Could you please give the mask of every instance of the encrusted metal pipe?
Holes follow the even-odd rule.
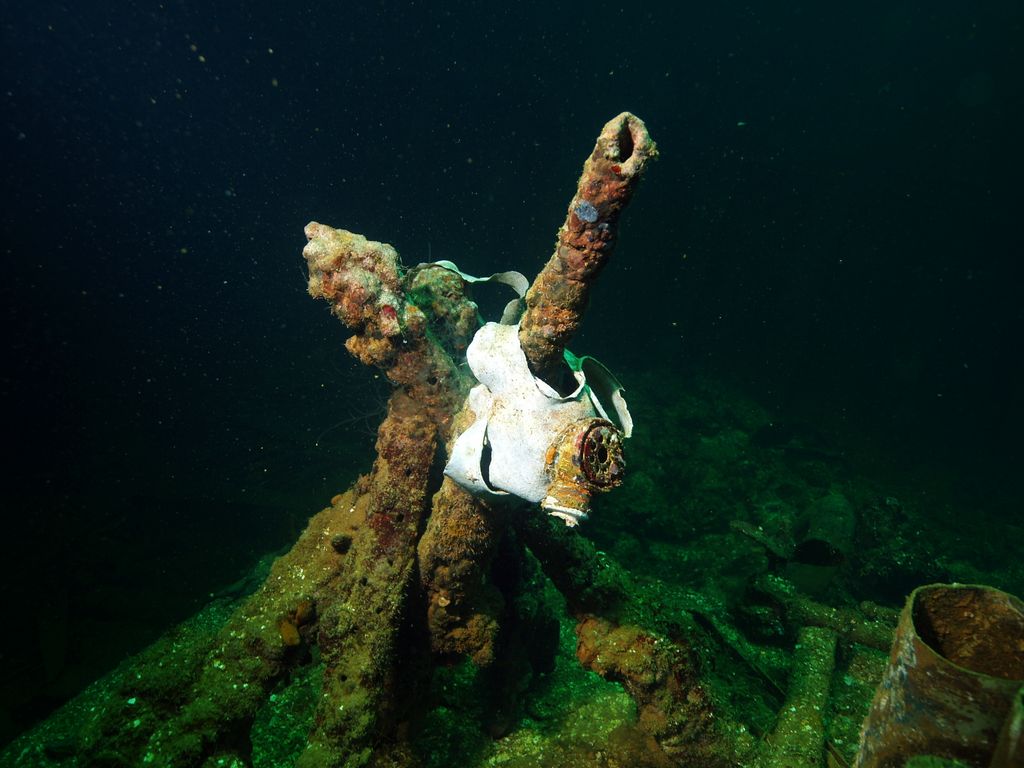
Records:
[[[827,707],[831,681],[834,672],[838,634],[829,628],[807,626],[800,629],[794,654],[793,663],[786,700],[780,711],[770,738],[764,744],[758,765],[762,768],[781,766],[788,768],[819,768],[825,764],[825,734],[824,717]]]
[[[886,674],[878,688],[863,728],[855,768],[896,768],[918,754],[955,759],[980,768],[990,765],[998,735],[1024,680],[1024,604],[1014,596],[986,586],[935,584],[918,588],[910,595],[901,615]]]
[[[555,251],[526,294],[526,310],[520,323],[519,339],[533,373],[547,380],[562,363],[563,350],[582,322],[592,283],[609,258],[616,242],[619,216],[630,200],[647,162],[657,156],[656,146],[642,120],[629,112],[623,112],[604,126],[591,155],[586,161],[564,223],[559,231]]]

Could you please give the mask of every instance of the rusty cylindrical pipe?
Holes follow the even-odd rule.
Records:
[[[1003,725],[989,768],[1020,768],[1024,763],[1024,685],[1018,691]]]
[[[628,112],[623,112],[604,126],[591,155],[586,161],[564,223],[559,231],[555,251],[526,294],[526,309],[520,323],[519,341],[535,375],[548,380],[562,364],[563,350],[582,322],[592,284],[610,256],[616,240],[619,216],[630,200],[647,162],[657,156],[656,146],[642,120]]]
[[[896,768],[913,756],[924,755],[956,759],[981,768],[989,765],[998,736],[1024,678],[1024,604],[1016,597],[987,586],[935,584],[917,588],[909,597],[900,618],[888,666],[863,726],[855,768]]]

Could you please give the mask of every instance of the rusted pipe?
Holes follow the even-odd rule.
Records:
[[[862,728],[855,768],[896,768],[917,754],[953,758],[981,768],[989,765],[998,736],[1024,678],[1024,604],[1014,596],[986,586],[936,584],[917,588],[909,597],[900,618],[887,669]]]
[[[788,768],[821,768],[825,763],[825,734],[824,715],[827,707],[832,676],[834,672],[838,634],[830,629],[813,626],[801,627],[795,649],[787,696],[771,734],[764,744],[758,765],[762,768],[781,766]]]
[[[549,381],[562,364],[563,350],[582,322],[592,283],[607,262],[616,242],[620,214],[630,200],[648,161],[656,157],[657,151],[643,121],[629,112],[623,112],[605,125],[590,156],[586,161],[564,223],[559,231],[554,253],[533,283],[526,296],[526,309],[520,324],[519,339],[534,374]]]
[[[815,601],[800,593],[793,584],[779,575],[766,574],[755,581],[754,588],[777,602],[785,613],[788,623],[799,626],[808,625],[830,628],[838,632],[841,638],[884,651],[892,646],[894,618],[890,620],[878,606],[863,603],[861,608],[829,606]]]
[[[1015,695],[1013,703],[1001,730],[989,768],[1020,768],[1024,763],[1024,686],[1022,686]]]

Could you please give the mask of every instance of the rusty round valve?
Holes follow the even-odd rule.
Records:
[[[581,444],[579,452],[579,462],[588,481],[601,490],[611,489],[622,483],[625,464],[623,455],[622,434],[616,427],[609,422],[597,419],[581,436]]]
[[[550,514],[562,518],[569,527],[588,517],[591,493],[610,490],[622,483],[625,466],[622,448],[622,432],[609,421],[598,418],[579,420],[569,425],[548,449],[546,462],[551,482],[541,506]]]

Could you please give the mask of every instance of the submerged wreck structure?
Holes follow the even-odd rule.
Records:
[[[0,754],[4,766],[412,766],[430,762],[416,743],[432,704],[432,677],[466,658],[486,683],[477,726],[497,738],[513,729],[530,677],[551,670],[559,640],[559,610],[567,611],[575,624],[576,658],[584,668],[620,684],[635,704],[635,717],[608,740],[577,756],[579,765],[684,766],[816,766],[848,764],[825,737],[822,718],[840,646],[874,649],[874,686],[896,622],[895,612],[871,607],[839,611],[814,602],[776,574],[763,577],[750,589],[792,628],[798,651],[783,671],[729,623],[724,610],[705,595],[645,593],[625,570],[572,529],[588,512],[591,495],[617,486],[624,472],[623,443],[633,427],[617,382],[601,365],[565,350],[584,316],[591,287],[614,249],[620,217],[657,149],[641,119],[625,112],[606,124],[587,160],[549,262],[531,284],[514,272],[485,277],[517,291],[501,322],[482,324],[468,290],[477,281],[446,262],[403,268],[393,247],[315,222],[306,227],[310,295],[324,299],[352,334],[344,345],[360,362],[381,370],[394,387],[377,435],[374,467],[320,512],[252,594],[233,602],[219,600],[105,677]],[[777,719],[752,718],[745,701],[758,693],[776,704]],[[553,585],[564,600],[555,605],[545,585]],[[859,651],[847,651],[849,669],[856,665]],[[549,764],[574,764],[564,753]]]

